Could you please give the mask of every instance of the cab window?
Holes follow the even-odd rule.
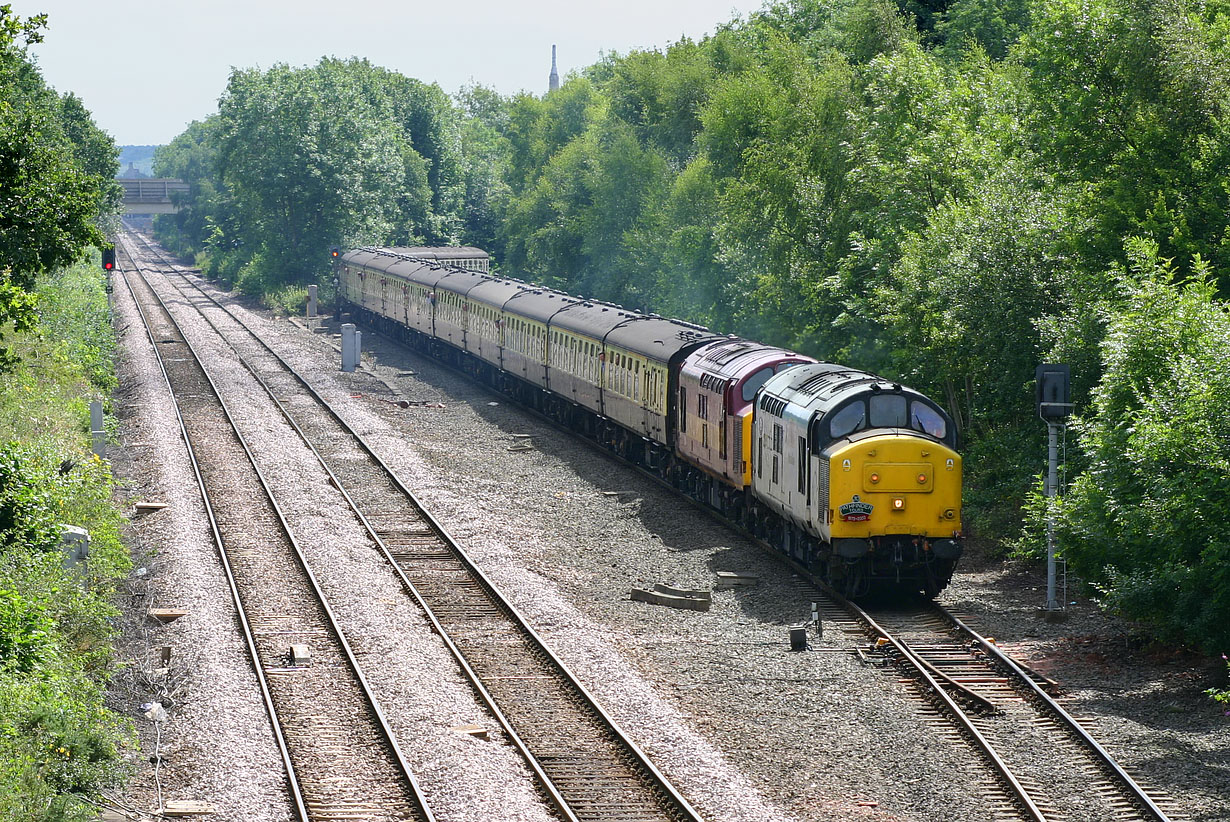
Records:
[[[944,439],[946,435],[946,423],[943,417],[934,409],[925,403],[914,401],[911,405],[910,415],[912,428],[927,434],[937,439]]]
[[[907,406],[907,400],[905,396],[898,394],[877,394],[870,397],[870,425],[874,428],[895,428],[908,427]]]
[[[742,399],[746,402],[751,402],[754,398],[756,393],[773,374],[773,369],[771,366],[762,369],[756,372],[746,380],[742,387]]]
[[[866,413],[866,407],[862,401],[858,400],[847,405],[832,416],[830,423],[830,438],[836,439],[847,435],[863,427]]]

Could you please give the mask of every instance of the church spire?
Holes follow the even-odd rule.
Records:
[[[551,69],[549,77],[549,91],[556,91],[559,87],[559,77],[556,65],[556,45],[552,44],[552,60]]]

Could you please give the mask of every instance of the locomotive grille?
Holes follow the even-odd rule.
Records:
[[[818,512],[825,512],[829,507],[830,479],[828,460],[821,459],[818,473],[817,492],[817,504],[816,509]],[[824,519],[823,513],[820,513],[820,522],[823,523]]]
[[[737,473],[741,474],[743,470],[742,461],[744,452],[743,445],[743,431],[742,418],[738,417],[734,417],[737,423],[734,427],[734,447],[733,452],[736,456],[737,464]]]

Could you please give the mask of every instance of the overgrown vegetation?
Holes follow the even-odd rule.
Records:
[[[90,802],[119,775],[119,748],[130,734],[125,722],[105,708],[103,696],[112,665],[110,646],[117,614],[111,602],[116,580],[127,574],[128,558],[119,538],[121,517],[112,503],[110,468],[90,452],[88,401],[91,396],[108,394],[114,386],[114,356],[107,301],[97,255],[88,248],[104,242],[101,226],[118,202],[114,143],[95,126],[78,99],[49,90],[25,54],[23,44],[38,41],[44,18],[22,20],[0,5],[0,336],[0,555],[0,818],[7,820],[87,820],[97,815]],[[66,567],[60,541],[63,524],[87,528],[92,538],[88,563]],[[87,256],[91,263],[64,267]]]
[[[451,101],[438,90],[356,60],[234,72],[217,114],[191,127],[157,157],[158,172],[193,182],[187,209],[158,228],[181,251],[206,254],[208,268],[259,294],[328,279],[325,249],[330,244],[473,242],[490,250],[506,272],[568,291],[687,319],[902,379],[944,401],[964,433],[968,489],[964,518],[976,543],[1022,545],[1023,508],[1044,458],[1045,427],[1034,416],[1031,379],[1039,361],[1070,362],[1081,423],[1069,475],[1078,476],[1066,516],[1064,552],[1112,608],[1155,625],[1160,635],[1212,649],[1230,643],[1230,579],[1226,575],[1225,404],[1217,392],[1230,346],[1219,322],[1230,281],[1230,113],[1230,4],[1223,0],[783,0],[694,42],[606,57],[543,97],[468,88]]]
[[[111,645],[117,613],[112,603],[116,583],[128,573],[129,559],[120,539],[121,517],[112,501],[112,479],[108,465],[90,453],[88,400],[113,389],[113,347],[101,272],[95,265],[83,264],[40,278],[36,293],[39,314],[36,329],[11,335],[11,347],[19,360],[5,376],[0,393],[0,818],[16,820],[91,819],[96,811],[77,796],[91,797],[120,776],[119,749],[130,733],[127,723],[104,707],[104,692],[112,667]],[[60,543],[61,523],[87,529],[92,539],[87,563],[66,568]]]

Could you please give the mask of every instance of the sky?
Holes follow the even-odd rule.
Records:
[[[6,0],[22,18],[45,12],[50,16],[44,42],[30,49],[47,82],[61,93],[72,92],[81,98],[99,125],[121,145],[166,144],[192,122],[215,112],[231,68],[269,67],[277,63],[299,66],[315,64],[322,56],[367,58],[373,63],[441,87],[450,94],[472,81],[508,95],[523,90],[538,94],[546,92],[553,43],[557,45],[560,77],[594,63],[602,52],[663,48],[684,36],[697,40],[717,27],[760,7],[760,0],[623,0],[616,2],[545,0],[333,0],[216,0]]]

